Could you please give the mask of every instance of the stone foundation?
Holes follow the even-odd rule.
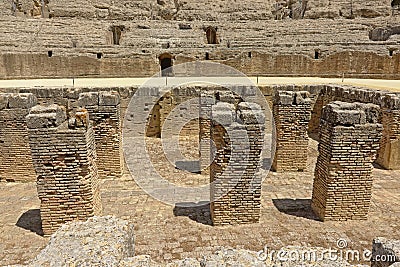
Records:
[[[259,172],[261,167],[261,153],[263,146],[265,123],[265,116],[259,105],[245,102],[238,104],[236,109],[234,104],[220,102],[212,107],[211,138],[215,145],[215,157],[210,169],[211,195],[211,215],[214,225],[241,224],[258,222],[260,217],[261,195],[261,190],[262,178]]]
[[[26,124],[26,116],[28,115],[30,108],[36,105],[37,101],[36,97],[30,93],[16,93],[14,94],[0,94],[0,180],[19,182],[30,182],[35,181],[36,177],[32,163],[31,151],[29,146],[28,135]]]
[[[379,107],[373,104],[347,103],[337,101],[329,104],[323,110],[321,119],[319,153],[316,165],[312,199],[312,207],[315,212],[323,221],[330,220],[358,220],[367,218],[370,205],[372,186],[372,164],[375,160],[381,136],[382,125],[378,123]]]
[[[273,103],[273,113],[276,130],[276,151],[272,166],[272,169],[276,171],[304,171],[307,166],[308,144],[308,136],[307,132],[309,121],[311,117],[311,101],[309,97],[309,93],[305,91],[294,92],[290,91],[277,91]]]
[[[111,92],[101,91],[99,92],[81,93],[78,101],[80,106],[85,108],[88,110],[90,119],[93,123],[96,145],[96,151],[98,159],[97,163],[99,176],[102,178],[116,178],[122,175],[124,164],[122,146],[122,136],[120,108],[120,101],[119,94],[114,91]]]
[[[98,180],[94,134],[93,129],[89,122],[87,110],[81,110],[76,113],[76,117],[67,120],[65,109],[57,105],[51,105],[47,107],[39,106],[33,107],[27,118],[27,123],[33,162],[37,175],[37,183],[38,195],[41,202],[40,209],[43,233],[47,236],[53,233],[64,223],[75,220],[85,220],[92,216],[101,214],[101,204]]]

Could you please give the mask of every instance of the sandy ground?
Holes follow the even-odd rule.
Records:
[[[128,86],[141,85],[149,81],[149,78],[81,78],[77,79],[44,79],[22,80],[0,80],[0,87],[4,88],[19,87],[58,87],[62,86],[89,87]],[[351,85],[400,92],[400,80],[361,79],[351,79],[308,77],[248,77],[255,84],[261,85],[284,84],[328,84],[330,83]],[[200,80],[197,78],[152,78],[151,85],[175,85],[190,82],[194,82]],[[237,78],[217,77],[215,78],[207,78],[204,80],[213,83],[237,83],[244,78]]]

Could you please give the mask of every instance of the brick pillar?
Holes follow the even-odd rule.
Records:
[[[47,107],[35,106],[27,117],[27,122],[30,145],[32,149],[32,157],[37,176],[37,185],[38,195],[41,202],[40,207],[43,231],[45,235],[51,235],[64,223],[74,220],[85,220],[92,216],[101,214],[101,204],[97,172],[95,144],[93,128],[89,123],[87,111],[83,110],[76,113],[76,118],[72,118],[67,122],[65,109],[57,105],[52,105]]]
[[[272,169],[276,171],[304,171],[307,166],[308,144],[308,134],[307,132],[309,121],[311,117],[311,100],[310,100],[308,91],[295,92],[289,91],[277,91],[274,98],[273,113],[276,129],[276,151],[272,165]]]
[[[123,171],[123,163],[122,138],[121,127],[120,104],[119,94],[116,92],[108,92],[103,91],[99,92],[82,93],[79,97],[79,105],[87,109],[89,113],[89,117],[92,122],[95,135],[96,146],[98,171],[100,178],[116,178],[121,176]]]
[[[376,157],[382,130],[382,125],[378,123],[379,106],[372,104],[350,103],[336,101],[329,104],[324,108],[321,119],[319,153],[315,170],[312,200],[312,207],[316,214],[323,220],[355,220],[366,219],[369,211],[372,189],[372,164]]]
[[[35,181],[36,177],[32,162],[31,152],[28,139],[28,134],[26,124],[26,117],[28,114],[30,108],[36,105],[37,101],[36,97],[30,93],[22,93],[20,94],[0,94],[0,180],[23,182],[28,182]]]
[[[262,164],[261,159],[265,126],[265,115],[258,104],[251,104],[244,102],[239,104],[236,111],[234,105],[220,102],[212,107],[211,138],[215,145],[216,155],[210,169],[211,193],[211,214],[214,225],[241,224],[258,222],[260,217],[261,195],[261,188],[262,178],[259,172]]]
[[[380,144],[380,148],[378,152],[378,156],[376,162],[385,169],[400,170],[400,101],[399,96],[393,95],[386,96],[382,105],[381,116],[381,122],[383,126],[383,135]]]
[[[209,175],[210,173],[211,153],[210,149],[211,147],[211,109],[215,102],[215,97],[213,93],[207,91],[203,91],[200,95],[199,122],[199,135],[200,157],[200,167],[201,173],[205,175]]]

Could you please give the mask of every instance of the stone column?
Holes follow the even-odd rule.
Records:
[[[122,175],[124,163],[123,159],[122,140],[120,106],[120,98],[118,93],[114,91],[111,92],[101,91],[97,92],[81,93],[79,97],[79,105],[87,109],[89,113],[89,118],[93,123],[96,145],[98,171],[100,178],[117,178]]]
[[[315,170],[312,200],[312,207],[316,214],[323,220],[359,220],[366,219],[369,211],[372,189],[372,164],[376,157],[382,130],[382,125],[378,123],[379,107],[373,104],[349,103],[336,101],[329,104],[324,108],[321,119],[319,153]]]
[[[0,180],[20,182],[31,182],[36,180],[35,172],[32,163],[31,152],[28,139],[28,134],[26,124],[26,116],[28,115],[30,108],[36,105],[37,101],[36,97],[30,93],[21,93],[19,94],[0,94]]]
[[[82,110],[76,113],[76,117],[67,121],[65,108],[57,105],[51,105],[47,107],[41,106],[34,106],[27,118],[29,140],[32,150],[32,157],[37,176],[37,185],[38,195],[41,202],[40,209],[44,235],[51,235],[64,223],[75,220],[85,220],[92,216],[101,214],[101,203],[97,170],[95,144],[93,128],[89,123],[87,110]]]
[[[308,133],[307,133],[309,121],[311,117],[311,102],[308,91],[294,92],[290,91],[277,91],[274,98],[273,113],[276,129],[276,151],[272,166],[272,169],[276,171],[304,171],[307,167],[308,143]]]
[[[261,163],[261,153],[263,145],[265,125],[265,116],[259,105],[251,103],[243,102],[239,104],[236,111],[233,104],[220,102],[212,107],[211,138],[215,145],[215,157],[210,169],[211,193],[211,214],[214,225],[241,224],[258,222],[260,217],[261,197],[261,189],[262,177],[260,173]]]
[[[400,97],[396,95],[388,94],[384,99],[382,104],[381,115],[381,122],[383,125],[383,135],[380,144],[380,148],[378,152],[378,156],[376,162],[381,166],[386,169],[396,170],[400,170]]]

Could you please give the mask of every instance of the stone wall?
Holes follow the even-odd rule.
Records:
[[[210,168],[211,196],[211,215],[214,225],[241,224],[258,222],[260,217],[261,197],[261,190],[262,178],[260,174],[261,163],[261,152],[263,147],[265,124],[265,116],[259,105],[253,103],[243,102],[236,106],[225,102],[219,102],[212,107],[212,111],[211,138],[215,146],[215,157]]]
[[[307,77],[311,76],[340,78],[345,74],[345,78],[382,79],[399,79],[400,65],[396,64],[400,58],[400,54],[394,54],[392,57],[369,51],[362,52],[354,51],[332,52],[325,57],[316,60],[307,54],[315,53],[308,46],[306,51],[300,56],[294,50],[291,54],[277,55],[271,52],[252,52],[252,58],[248,59],[248,52],[225,50],[219,51],[217,55],[223,59],[216,59],[211,61],[230,66],[249,76],[274,76]],[[96,53],[92,56],[83,55],[79,56],[54,56],[50,58],[42,52],[33,54],[0,54],[0,79],[7,79],[65,78],[77,77],[98,78],[121,77],[150,77],[160,72],[160,65],[158,61],[154,61],[158,54],[140,54],[134,55],[130,58],[126,57],[118,58],[111,57],[100,59],[95,59]],[[173,64],[176,65],[198,60],[207,51],[201,51],[184,55],[179,55],[179,50]],[[175,76],[185,76],[185,73],[175,73]],[[143,68],[137,68],[139,64]],[[44,66],[39,68],[36,66]]]
[[[272,166],[272,169],[276,171],[304,171],[307,166],[308,144],[308,136],[307,131],[309,122],[311,115],[311,100],[307,91],[301,91],[297,92],[289,91],[277,91],[274,100],[273,113],[276,130],[276,151]]]
[[[93,124],[96,146],[96,151],[98,159],[97,164],[99,176],[102,178],[108,178],[112,177],[117,178],[122,175],[124,162],[123,158],[122,143],[122,130],[120,100],[118,92],[114,91],[109,92],[105,91],[100,91],[98,92],[82,93],[79,97],[79,105],[87,109],[89,113],[89,117]]]
[[[312,208],[321,220],[358,220],[367,218],[369,210],[372,191],[372,164],[376,157],[382,130],[382,125],[378,123],[379,113],[379,107],[373,104],[347,103],[336,101],[324,107],[321,120],[320,133],[319,154],[316,165],[312,199]]]
[[[32,163],[31,152],[28,139],[28,134],[26,124],[26,116],[28,115],[30,108],[37,104],[37,99],[33,94],[27,93],[14,93],[12,94],[0,94],[0,180],[23,182],[31,182],[36,180]]]
[[[179,134],[186,135],[199,135],[199,124],[198,120],[199,112],[199,95],[201,90],[201,86],[180,86],[173,88],[167,88],[168,92],[162,96],[161,100],[159,103],[161,107],[160,112],[160,127],[162,132],[161,136],[168,137]]]
[[[32,0],[16,0],[0,4],[0,36],[4,41],[0,49],[0,78],[85,77],[150,77],[160,71],[160,62],[158,58],[163,52],[173,55],[173,65],[196,60],[209,60],[224,63],[237,69],[248,75],[259,75],[340,76],[344,73],[353,76],[399,78],[398,51],[399,40],[395,37],[376,42],[369,39],[369,32],[376,27],[393,27],[399,24],[400,20],[399,16],[390,16],[391,1],[333,0],[308,1],[304,20],[296,19],[274,20],[273,9],[276,0],[238,1],[227,4],[223,1],[178,1],[180,8],[167,18],[158,12],[170,14],[169,5],[175,9],[173,1],[158,1],[170,4],[158,4],[154,1],[121,1],[94,3],[79,0],[71,2],[67,5],[59,1],[50,1],[52,19],[32,19],[13,15],[11,11],[13,2],[28,2],[32,8]],[[208,44],[206,34],[207,27],[212,27],[216,29],[217,44]],[[112,42],[112,31],[116,28],[122,29],[119,45]],[[291,4],[296,1],[285,0],[280,2]],[[21,8],[26,12],[31,9],[25,5]],[[11,31],[9,25],[13,25]]]
[[[38,195],[41,202],[40,206],[43,234],[48,235],[53,233],[64,223],[75,220],[85,220],[89,217],[101,214],[101,204],[96,160],[97,160],[93,127],[89,122],[89,115],[84,109],[77,112],[75,117],[67,119],[65,108],[57,105],[46,106],[34,106],[26,117],[33,162],[37,176],[37,183]]]

